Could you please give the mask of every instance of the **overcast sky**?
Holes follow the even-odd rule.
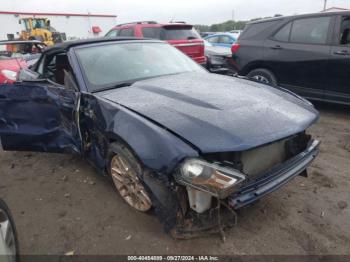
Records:
[[[102,0],[98,1],[94,0],[0,0],[2,11],[46,12],[85,13],[114,14],[118,16],[117,21],[124,22],[142,20],[155,20],[161,22],[167,22],[171,20],[180,21],[184,21],[195,24],[206,24],[219,23],[231,19],[234,12],[234,20],[248,20],[253,18],[271,16],[278,14],[288,15],[312,12],[317,12],[323,9],[324,0]],[[336,6],[350,9],[350,0],[328,0],[328,7]]]

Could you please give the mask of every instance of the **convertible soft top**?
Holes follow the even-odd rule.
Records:
[[[60,51],[58,50],[66,51],[72,47],[77,46],[90,44],[107,42],[124,41],[131,41],[136,40],[134,41],[143,40],[150,40],[150,39],[145,38],[129,37],[112,37],[114,38],[108,37],[99,37],[101,38],[86,39],[80,40],[68,41],[61,43],[55,45],[46,49],[45,52]],[[152,41],[156,41],[154,40],[152,40]]]
[[[0,45],[4,45],[21,44],[41,44],[46,45],[46,44],[40,41],[36,40],[0,40]]]

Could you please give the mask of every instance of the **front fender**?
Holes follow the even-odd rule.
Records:
[[[186,157],[197,157],[198,153],[194,148],[186,143],[180,138],[173,134],[169,131],[153,122],[118,104],[107,100],[103,98],[89,94],[84,94],[82,99],[83,113],[82,122],[85,128],[90,134],[91,146],[94,148],[91,160],[101,167],[106,167],[107,163],[108,144],[118,140],[128,145],[135,155],[145,167],[157,173],[170,174],[179,162]]]

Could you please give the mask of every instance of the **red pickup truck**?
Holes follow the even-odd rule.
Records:
[[[177,48],[190,57],[195,61],[201,65],[205,65],[206,59],[204,52],[204,42],[198,33],[192,25],[181,22],[165,24],[161,24],[153,21],[140,21],[117,25],[106,34],[107,37],[114,37],[118,36],[125,37],[139,37],[157,39],[166,41]]]

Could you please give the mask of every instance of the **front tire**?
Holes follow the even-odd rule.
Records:
[[[152,208],[151,198],[140,178],[144,171],[141,165],[137,159],[129,149],[125,146],[119,143],[112,143],[110,146],[110,151],[109,172],[118,191],[122,198],[132,207],[137,210],[142,212],[146,212]]]
[[[276,78],[272,72],[266,69],[260,68],[259,69],[255,69],[251,71],[247,74],[247,77],[259,82],[275,86],[277,85],[277,81]]]

